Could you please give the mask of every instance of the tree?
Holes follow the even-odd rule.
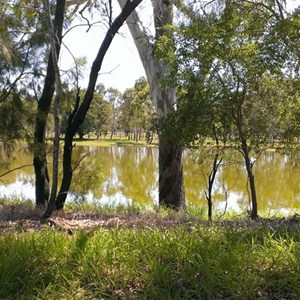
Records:
[[[56,51],[56,38],[55,33],[52,22],[50,11],[50,5],[49,0],[45,0],[44,4],[46,17],[48,21],[49,27],[49,32],[51,49],[52,59],[55,77],[55,95],[53,112],[54,118],[54,128],[53,151],[53,161],[52,184],[50,196],[46,209],[42,216],[42,220],[50,214],[53,210],[57,193],[58,185],[58,174],[59,152],[60,126],[60,119],[59,110],[62,93],[62,86],[59,67],[58,64],[58,55]]]
[[[63,177],[59,193],[55,203],[57,209],[62,209],[71,183],[73,171],[72,166],[72,160],[73,137],[84,120],[94,96],[94,92],[100,69],[105,55],[115,35],[123,24],[127,17],[132,13],[142,0],[127,0],[119,15],[117,17],[110,25],[96,57],[93,63],[90,74],[88,86],[82,102],[79,103],[80,99],[79,96],[76,100],[75,106],[73,111],[69,118],[66,132],[64,142],[63,167]]]
[[[105,96],[105,89],[104,85],[100,84],[101,85],[98,85],[96,89],[96,93],[94,97],[95,98],[92,103],[89,112],[90,116],[91,114],[92,124],[92,128],[95,133],[97,137],[99,140],[102,132],[107,133],[109,129],[109,119],[112,114],[112,106],[110,102],[106,101]]]
[[[121,94],[117,89],[109,88],[105,93],[106,100],[110,103],[111,103],[112,110],[110,131],[111,131],[110,140],[112,140],[113,134],[114,136],[116,121],[118,108],[119,108],[121,100]]]
[[[42,69],[43,62],[37,53],[42,54],[44,49],[41,36],[36,29],[36,24],[41,24],[41,15],[38,13],[40,5],[38,1],[33,0],[27,3],[23,1],[2,1],[0,8],[0,17],[1,21],[0,30],[0,107],[1,115],[0,136],[1,142],[10,143],[15,139],[22,138],[29,141],[32,115],[31,110],[35,106],[34,99],[34,94],[30,92],[30,88],[40,77],[40,69]],[[44,32],[43,26],[39,25],[40,33]]]
[[[175,85],[168,83],[168,79],[172,71],[169,62],[155,55],[163,41],[167,41],[168,45],[165,49],[172,58],[174,50],[172,25],[173,23],[173,2],[165,0],[156,0],[152,2],[153,6],[153,15],[155,27],[155,44],[151,42],[151,37],[147,35],[146,31],[141,28],[138,15],[135,11],[127,20],[127,24],[133,38],[146,73],[152,96],[152,99],[158,118],[162,119],[175,110],[176,100],[176,96]],[[161,206],[169,207],[175,209],[179,209],[185,206],[185,201],[183,180],[182,147],[175,141],[171,140],[163,133],[159,133],[159,202]],[[126,0],[117,0],[122,8],[125,4]]]
[[[47,163],[47,155],[45,139],[45,134],[47,119],[52,101],[54,90],[56,76],[55,75],[55,67],[53,61],[53,57],[52,50],[50,50],[46,74],[42,93],[39,99],[36,115],[36,119],[34,135],[34,157],[33,161],[35,172],[36,184],[35,182],[36,194],[36,206],[45,206],[48,201],[50,192],[49,185],[49,177]],[[62,34],[65,10],[65,0],[56,0],[55,13],[53,24],[55,41],[56,60],[58,59],[61,47]]]
[[[132,130],[134,133],[134,138],[137,142],[142,132],[145,132],[149,135],[151,135],[151,128],[154,119],[155,113],[151,100],[149,87],[144,77],[142,77],[136,81],[134,87],[126,90],[123,95],[123,102],[120,108],[121,113],[120,117],[120,121],[124,128],[129,134]],[[149,136],[149,140],[152,138]]]
[[[196,136],[203,131],[207,124],[222,124],[222,128],[226,130],[229,141],[242,154],[249,181],[251,200],[251,218],[258,218],[257,198],[253,168],[255,162],[262,152],[273,143],[278,134],[273,131],[281,126],[282,114],[281,107],[286,105],[288,99],[282,98],[282,90],[278,90],[276,95],[268,81],[281,87],[280,82],[287,81],[287,74],[282,71],[289,58],[286,52],[281,52],[283,46],[273,37],[272,26],[272,16],[267,9],[258,9],[247,2],[234,1],[230,2],[225,1],[223,9],[213,13],[203,21],[196,21],[184,26],[182,33],[186,38],[183,45],[178,51],[181,58],[179,69],[181,70],[180,76],[183,92],[183,107],[192,100],[190,107],[194,105],[200,109],[194,109],[188,122],[191,136]],[[195,95],[201,95],[196,101]],[[183,114],[183,118],[187,118],[188,114]],[[211,120],[202,117],[208,115]],[[207,114],[207,108],[212,110]]]

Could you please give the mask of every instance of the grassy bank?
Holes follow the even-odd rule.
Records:
[[[44,227],[37,231],[1,233],[0,238],[0,299],[300,299],[300,233],[297,225],[280,227],[273,229],[263,225],[248,228],[221,224],[211,227],[191,222],[186,222],[168,227],[137,226],[125,227],[116,226],[101,228],[95,228],[91,231],[74,231],[72,235],[56,229]]]
[[[80,139],[77,137],[74,138],[74,143],[81,146],[100,146],[104,147],[113,146],[134,146],[134,147],[138,146],[157,147],[158,145],[158,138],[159,137],[155,136],[151,144],[147,143],[147,142],[145,138],[139,139],[141,140],[136,141],[133,139],[128,139],[128,137],[123,135],[122,136],[116,135],[114,135],[111,140],[109,134],[105,137],[106,138],[102,137],[98,140],[95,135],[91,134],[89,138],[87,135],[82,139]],[[48,143],[52,143],[53,138],[50,134],[47,137]],[[63,142],[63,139],[60,140]]]
[[[144,140],[136,141],[132,140],[128,140],[127,138],[118,139],[120,138],[113,138],[111,141],[108,137],[107,139],[99,139],[101,140],[92,139],[74,140],[74,141],[77,145],[84,146],[100,146],[104,147],[113,146],[132,146],[136,147],[138,146],[157,147],[159,142],[155,141],[153,143],[149,144]]]

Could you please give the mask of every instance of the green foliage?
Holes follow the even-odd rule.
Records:
[[[0,125],[0,142],[9,143],[13,142],[18,139],[30,139],[33,126],[33,122],[34,118],[32,109],[35,105],[32,99],[20,99],[18,94],[11,94],[4,102],[0,103],[0,116],[1,120]]]
[[[152,127],[153,121],[155,117],[155,112],[151,101],[150,94],[150,89],[144,77],[137,80],[133,88],[125,90],[123,97],[123,102],[120,108],[120,115],[119,119],[120,124],[124,129],[124,131],[130,132],[141,133],[145,131],[148,132],[152,131]]]
[[[238,147],[242,140],[247,140],[250,152],[260,153],[261,149],[272,146],[275,140],[283,141],[296,136],[297,126],[296,117],[299,104],[298,85],[299,85],[297,68],[287,69],[295,60],[298,54],[294,51],[293,42],[297,42],[298,38],[297,33],[298,16],[296,12],[282,20],[273,12],[272,5],[268,6],[242,1],[221,1],[218,11],[211,8],[210,13],[200,16],[198,20],[188,23],[183,23],[179,26],[176,41],[178,45],[177,51],[178,69],[178,104],[177,111],[162,123],[161,129],[167,131],[168,135],[188,146],[200,139],[213,137],[224,141],[228,140],[234,143]],[[293,24],[288,30],[284,23]],[[288,36],[288,40],[282,36]],[[294,119],[291,125],[292,115]]]

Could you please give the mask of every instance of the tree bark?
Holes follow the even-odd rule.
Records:
[[[160,135],[159,140],[159,202],[160,206],[170,208],[177,210],[185,206],[184,187],[182,183],[183,175],[182,150],[180,146],[175,143],[171,141],[164,135]]]
[[[57,197],[55,202],[55,206],[57,210],[63,209],[69,188],[71,184],[73,172],[72,167],[72,157],[73,139],[74,135],[73,132],[66,132],[65,137],[64,143],[63,162],[63,177],[60,189]]]
[[[157,112],[158,118],[164,118],[175,109],[176,99],[175,87],[167,84],[167,77],[170,71],[170,67],[167,63],[160,59],[156,59],[154,55],[154,46],[150,41],[150,37],[139,27],[140,21],[136,12],[133,12],[126,21],[133,38],[146,73],[148,83],[149,83],[152,96],[152,101]],[[183,181],[182,162],[182,149],[178,144],[162,134],[159,137],[159,204],[163,206],[170,207],[174,209],[179,209],[185,206],[185,197]],[[156,34],[156,40],[164,36],[172,39],[172,33],[167,29],[167,25],[171,25],[173,21],[173,1],[163,0],[152,0]],[[121,8],[125,5],[126,0],[118,0]]]
[[[49,55],[46,75],[43,89],[41,97],[40,97],[36,114],[36,119],[34,135],[34,157],[33,161],[35,173],[35,183],[36,207],[40,206],[44,207],[48,201],[50,191],[49,184],[49,177],[47,163],[47,156],[45,140],[45,132],[47,123],[47,119],[49,112],[54,92],[55,74],[54,66],[52,56],[52,51],[50,51]],[[57,0],[54,21],[54,30],[56,38],[55,41],[56,54],[59,55],[62,36],[65,6],[65,0]]]
[[[93,99],[94,92],[99,72],[101,68],[104,57],[115,35],[128,17],[141,2],[143,0],[127,0],[121,12],[118,16],[112,23],[107,32],[92,66],[89,79],[88,87],[84,96],[84,98],[78,109],[75,109],[69,119],[68,126],[65,136],[65,140],[63,160],[63,178],[61,186],[55,205],[57,209],[63,209],[67,195],[71,182],[73,172],[71,164],[72,154],[72,147],[73,138],[78,129],[83,122],[87,112]]]
[[[223,159],[222,156],[220,159],[219,154],[220,153],[216,153],[214,157],[213,165],[208,177],[207,188],[207,192],[205,192],[206,200],[207,198],[208,210],[208,219],[211,224],[212,224],[212,207],[213,209],[212,198],[213,188],[216,176],[220,165]],[[218,145],[218,140],[217,143]]]
[[[56,39],[50,13],[50,5],[49,0],[45,0],[45,10],[49,25],[50,39],[52,53],[52,57],[55,75],[55,96],[53,113],[54,115],[54,128],[53,151],[53,161],[52,184],[51,191],[49,200],[46,209],[41,218],[42,223],[46,218],[51,216],[53,210],[58,188],[58,175],[59,153],[59,145],[60,129],[59,108],[62,92],[62,88],[60,76],[60,71],[58,65],[58,56],[56,52],[55,45],[55,39]]]
[[[256,193],[255,181],[253,171],[253,164],[251,161],[248,148],[246,143],[244,140],[242,143],[242,151],[245,163],[247,174],[249,180],[251,199],[251,205],[252,203],[251,212],[251,219],[253,219],[253,220],[258,218],[257,196]]]

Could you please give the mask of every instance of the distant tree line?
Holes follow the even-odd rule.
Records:
[[[145,138],[148,143],[151,143],[155,132],[155,122],[156,116],[154,108],[151,101],[151,97],[149,87],[145,78],[138,79],[133,87],[126,90],[122,93],[116,89],[110,88],[106,89],[102,84],[97,85],[94,95],[93,101],[82,124],[79,128],[77,132],[79,139],[88,138],[97,138],[95,139],[105,138],[112,139],[113,136],[125,136],[130,140],[138,141]],[[64,100],[61,109],[61,134],[65,134],[71,107],[70,102],[74,97],[75,90],[67,92],[64,96]],[[50,123],[48,128],[48,132],[52,132],[53,128]],[[82,90],[81,95],[86,91]]]

